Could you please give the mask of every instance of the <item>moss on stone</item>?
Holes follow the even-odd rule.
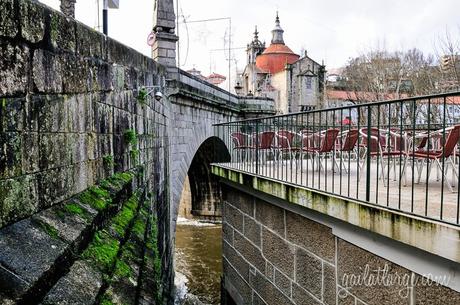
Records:
[[[39,224],[42,229],[50,236],[55,239],[57,239],[59,238],[59,234],[58,230],[49,224],[41,221],[39,221]]]
[[[103,162],[106,167],[113,167],[114,165],[114,159],[112,155],[107,155],[103,156]]]
[[[100,305],[115,305],[112,301],[110,296],[106,294],[105,293],[101,300]]]
[[[117,215],[113,220],[113,222],[111,226],[116,232],[119,236],[125,236],[125,232],[127,228],[127,227],[134,216],[133,210],[129,208],[125,207]]]
[[[83,258],[87,259],[94,262],[97,267],[102,270],[107,272],[112,267],[119,249],[119,242],[104,231],[101,231],[96,233],[92,241],[88,247],[83,253]]]
[[[147,101],[147,97],[148,93],[146,89],[147,88],[141,88],[138,93],[137,100],[139,103],[145,105]]]
[[[124,137],[125,141],[133,146],[137,144],[137,135],[135,130],[131,129],[127,129],[124,133]]]
[[[108,191],[96,186],[93,186],[79,196],[80,201],[83,203],[88,204],[94,208],[98,210],[104,210],[107,205],[111,203],[111,199],[109,194]]]
[[[68,204],[64,207],[65,211],[71,214],[82,215],[82,216],[85,215],[85,211],[79,205],[75,203],[71,203],[69,204]]]
[[[130,277],[132,274],[132,269],[125,261],[118,259],[116,261],[114,273],[114,276],[120,278]]]
[[[145,223],[139,219],[137,219],[134,224],[132,230],[133,234],[134,234],[139,238],[143,238],[145,230]]]

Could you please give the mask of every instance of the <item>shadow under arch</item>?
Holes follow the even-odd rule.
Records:
[[[214,177],[211,171],[211,163],[230,162],[231,158],[230,154],[225,144],[220,138],[214,136],[207,139],[200,145],[193,158],[190,166],[188,170],[188,179],[190,191],[188,195],[183,192],[180,206],[179,215],[187,217],[185,209],[188,211],[190,217],[213,220],[222,216],[221,208],[222,192],[218,179]]]

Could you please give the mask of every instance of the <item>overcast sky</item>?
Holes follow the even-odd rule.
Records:
[[[181,67],[185,69],[196,67],[206,75],[213,71],[226,75],[228,71],[227,53],[219,50],[228,47],[229,20],[184,24],[182,20],[190,21],[214,18],[231,17],[232,29],[232,48],[245,47],[252,39],[255,25],[258,25],[260,39],[269,43],[277,9],[279,13],[282,27],[285,31],[285,42],[294,52],[299,53],[303,49],[307,50],[310,57],[319,62],[324,61],[328,69],[343,66],[349,58],[376,46],[384,44],[388,50],[404,50],[414,47],[433,54],[438,37],[445,35],[446,30],[458,35],[460,24],[460,0],[328,0],[322,1],[314,0],[179,0]],[[155,0],[120,0],[120,9],[109,11],[109,35],[149,56],[150,50],[145,41],[152,27],[153,5]],[[97,27],[97,0],[77,0],[76,9],[76,18],[92,27]],[[246,62],[244,49],[232,50],[232,73],[236,68],[243,69]],[[59,0],[40,0],[55,8],[59,8]]]

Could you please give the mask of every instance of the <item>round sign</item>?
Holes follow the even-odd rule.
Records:
[[[154,43],[156,39],[156,34],[153,32],[152,32],[148,35],[147,42],[147,43],[149,46],[153,46]]]

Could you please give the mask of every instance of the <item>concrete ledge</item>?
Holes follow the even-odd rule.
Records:
[[[457,263],[460,263],[460,228],[447,224],[430,220],[382,207],[344,199],[318,191],[297,186],[246,173],[240,172],[221,165],[212,165],[213,174],[238,184],[246,186],[263,193],[279,198],[297,206],[301,206],[383,236],[428,252]]]

